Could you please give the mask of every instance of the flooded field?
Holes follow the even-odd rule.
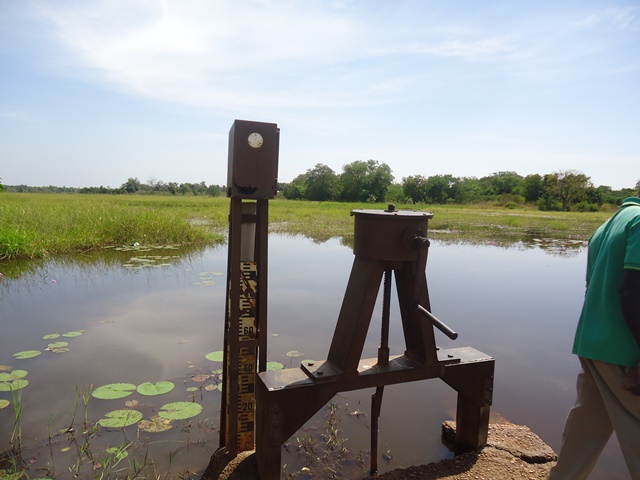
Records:
[[[109,474],[134,477],[139,470],[154,478],[197,478],[218,445],[221,363],[211,353],[222,350],[227,252],[225,247],[193,251],[167,246],[156,249],[110,249],[89,255],[58,259],[39,265],[24,266],[1,264],[0,288],[0,370],[16,388],[0,388],[0,451],[18,451],[30,478],[109,478]],[[539,240],[529,243],[475,245],[432,240],[427,271],[433,313],[460,333],[455,342],[437,332],[439,346],[471,346],[496,358],[496,370],[493,412],[515,423],[526,424],[557,451],[565,415],[574,401],[578,360],[569,353],[584,291],[585,251],[578,242],[569,245]],[[271,235],[269,247],[269,311],[268,360],[291,367],[303,360],[326,358],[353,259],[352,249],[337,239],[317,243],[300,236]],[[380,421],[380,471],[448,458],[452,455],[440,442],[440,423],[455,416],[455,391],[436,379],[386,388]],[[330,469],[347,479],[368,468],[370,390],[338,395],[286,444],[283,459],[290,473],[306,467],[317,476]],[[628,475],[613,440],[601,459],[595,479],[624,479]],[[391,306],[390,354],[402,354],[404,344],[396,304]],[[380,305],[373,318],[363,357],[374,357],[379,344]],[[123,384],[102,395],[91,393],[111,384]],[[327,450],[328,438],[341,449]],[[143,421],[122,427],[136,418],[140,414]],[[24,273],[11,279],[20,267]]]

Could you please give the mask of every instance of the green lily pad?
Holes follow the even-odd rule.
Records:
[[[280,370],[284,368],[284,366],[282,363],[274,361],[270,361],[272,362],[267,362],[267,363],[266,367],[267,371],[271,371]]]
[[[0,366],[0,372],[7,372],[12,370],[14,368],[8,365],[3,364],[1,365]]]
[[[138,385],[137,390],[139,394],[151,396],[163,394],[167,393],[174,389],[175,385],[169,381],[161,381],[154,384],[150,382],[146,382],[140,385]]]
[[[106,428],[123,428],[139,422],[143,416],[141,412],[134,410],[116,410],[105,414],[105,417],[99,420],[98,424]]]
[[[211,352],[206,355],[205,354],[205,358],[211,361],[218,362],[223,362],[224,355],[224,351],[213,351],[215,352]]]
[[[169,430],[173,427],[171,420],[162,418],[154,414],[149,420],[143,420],[138,423],[138,429],[144,431],[144,432],[155,433],[163,432]]]
[[[92,396],[99,399],[117,399],[126,397],[132,394],[136,390],[136,386],[132,384],[126,383],[113,383],[115,384],[110,384],[99,387],[92,392]]]
[[[10,401],[5,399],[0,399],[0,409],[6,408],[9,404],[10,406]]]
[[[198,391],[199,388],[197,387],[189,387],[185,390],[188,392],[193,392]]]
[[[19,390],[25,387],[29,384],[29,381],[25,379],[19,379],[9,382],[0,382],[0,391],[14,391]]]
[[[158,415],[163,418],[173,420],[180,420],[194,417],[201,413],[202,407],[200,404],[192,402],[186,402],[175,402],[163,405],[158,413]]]
[[[82,335],[82,332],[76,331],[73,331],[69,332],[62,334],[63,337],[76,337]]]
[[[303,353],[300,352],[296,350],[293,350],[286,353],[286,356],[291,358],[303,356]]]
[[[48,344],[48,349],[57,349],[65,347],[66,347],[70,344],[68,342],[60,341],[56,342],[55,342]]]
[[[38,350],[27,350],[29,351],[25,351],[19,352],[14,354],[13,357],[17,359],[26,359],[35,357],[41,354],[42,352]]]
[[[106,452],[114,456],[116,460],[121,460],[127,457],[128,456],[128,452],[127,451],[117,447],[110,447],[106,449]]]
[[[10,382],[19,379],[23,378],[29,373],[25,370],[14,370],[9,373],[4,372],[0,372],[0,382]]]
[[[61,336],[59,335],[61,334],[55,333],[53,334],[48,334],[42,337],[45,340],[51,339],[55,339]]]

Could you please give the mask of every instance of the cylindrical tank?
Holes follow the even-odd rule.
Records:
[[[426,237],[428,229],[428,220],[433,218],[433,214],[428,212],[404,211],[395,210],[393,204],[386,210],[375,210],[355,209],[351,211],[351,215],[355,217],[354,228],[354,255],[364,258],[388,261],[416,261],[417,251],[415,244],[415,237]]]

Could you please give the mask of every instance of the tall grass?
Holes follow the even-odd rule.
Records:
[[[209,198],[191,197],[187,200],[161,197],[3,193],[0,197],[0,260],[23,257],[40,258],[53,254],[81,252],[109,245],[122,245],[134,243],[159,245],[168,244],[210,244],[222,241],[223,236],[212,228],[212,223],[226,221],[226,202],[214,202]]]
[[[136,242],[146,245],[180,244],[185,245],[211,245],[222,241],[228,225],[229,199],[222,197],[215,198],[186,196],[46,194],[4,193],[0,196],[0,260],[19,258],[43,258],[53,254],[81,252],[110,245],[126,245]],[[587,240],[591,234],[612,212],[541,212],[530,207],[510,209],[491,203],[476,205],[397,205],[398,209],[430,211],[435,215],[429,224],[431,237],[479,241],[490,240],[515,241],[535,237]],[[332,237],[350,237],[353,233],[353,220],[348,213],[353,209],[382,209],[387,205],[381,204],[296,201],[277,199],[270,202],[270,231],[304,235],[320,242]]]

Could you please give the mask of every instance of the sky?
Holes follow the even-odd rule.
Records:
[[[134,176],[142,181],[226,183],[228,132],[235,119],[276,123],[280,129],[279,181],[286,182],[322,163],[338,173],[350,162],[373,159],[389,165],[397,183],[407,176],[448,174],[478,178],[502,171],[515,171],[522,176],[572,170],[587,174],[595,186],[633,187],[640,178],[640,2],[636,0],[441,1],[415,0],[0,0],[0,179],[5,185],[118,187]]]

